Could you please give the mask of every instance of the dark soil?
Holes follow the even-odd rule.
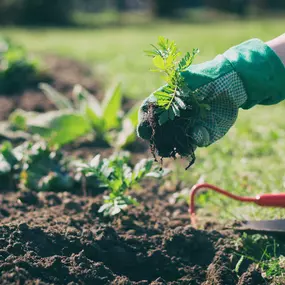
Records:
[[[155,104],[151,103],[144,106],[141,111],[142,123],[139,127],[139,134],[145,139],[149,140],[152,155],[157,161],[157,155],[162,159],[168,157],[176,158],[177,156],[184,157],[188,158],[189,162],[188,167],[187,165],[186,170],[190,168],[195,162],[196,158],[194,152],[195,148],[191,138],[187,133],[191,133],[190,123],[188,116],[189,111],[182,112],[180,118],[177,117],[172,120],[169,120],[161,125],[158,122],[158,117]]]
[[[2,219],[0,229],[0,276],[1,284],[134,284],[150,284],[154,285],[171,284],[218,284],[231,285],[266,284],[259,271],[252,267],[246,267],[239,278],[234,271],[238,258],[233,252],[232,239],[238,237],[232,232],[227,230],[215,231],[196,230],[189,225],[189,218],[187,214],[187,205],[183,203],[169,204],[168,200],[170,196],[176,189],[169,185],[160,190],[156,184],[146,183],[143,190],[133,193],[141,203],[140,207],[130,209],[125,213],[113,218],[105,218],[97,213],[102,197],[83,197],[75,196],[65,192],[61,193],[9,193],[0,195],[0,215]]]
[[[82,158],[87,159],[93,157],[100,152],[102,158],[108,157],[112,154],[114,150],[105,143],[96,141],[96,139],[92,138],[89,139],[84,137],[84,138],[78,140],[69,144],[65,145],[63,148],[66,153]],[[132,154],[132,159],[136,162],[140,159],[145,158],[147,152],[150,153],[149,149],[149,145],[144,141],[138,138],[135,142],[126,147],[126,151],[130,151]]]

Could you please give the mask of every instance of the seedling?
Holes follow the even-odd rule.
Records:
[[[104,143],[117,149],[123,148],[132,143],[136,140],[135,129],[138,120],[137,116],[138,108],[137,104],[125,114],[121,111],[122,100],[121,85],[119,84],[108,91],[101,105],[97,99],[80,85],[75,86],[73,92],[73,101],[58,92],[49,85],[42,83],[40,87],[49,100],[60,110],[48,112],[44,114],[39,114],[32,112],[25,112],[21,110],[16,111],[11,115],[10,120],[14,128],[22,130],[32,134],[38,134],[47,140],[52,145],[63,145],[72,141],[84,135],[90,134],[95,131],[96,136],[96,140],[103,141]]]
[[[132,168],[128,163],[128,157],[125,153],[113,156],[108,159],[101,159],[100,155],[96,155],[89,164],[80,164],[77,169],[87,177],[95,177],[100,181],[101,187],[105,187],[110,190],[110,193],[104,197],[104,204],[100,207],[99,212],[104,214],[104,216],[112,216],[117,214],[128,207],[128,205],[136,205],[138,204],[137,200],[132,197],[128,194],[128,190],[138,184],[146,177],[160,178],[166,175],[169,171],[164,169],[164,170],[153,166],[153,159],[144,159],[139,162]]]
[[[46,84],[41,84],[40,87],[49,99],[56,105],[59,110],[72,109],[77,112],[78,112],[88,120],[92,128],[96,134],[96,138],[118,149],[126,146],[135,141],[136,137],[135,134],[135,130],[138,120],[137,111],[138,113],[138,105],[134,105],[125,115],[121,109],[122,105],[122,97],[121,84],[119,83],[108,90],[101,104],[99,102],[96,97],[91,95],[88,91],[79,85],[74,86],[73,94],[74,104],[64,96],[60,94],[50,86]]]
[[[154,95],[157,99],[156,104],[156,112],[158,115],[158,122],[161,126],[169,120],[173,120],[177,117],[181,117],[181,110],[186,110],[187,106],[184,101],[190,100],[195,101],[195,97],[191,96],[193,92],[189,89],[180,72],[186,71],[188,67],[192,64],[194,58],[199,51],[198,49],[193,49],[192,53],[187,52],[185,56],[178,62],[178,58],[181,54],[178,49],[176,43],[163,37],[159,37],[158,47],[153,45],[153,50],[145,52],[147,55],[153,58],[153,64],[157,68],[151,71],[157,72],[161,72],[165,75],[163,77],[167,84],[161,89],[155,92]]]
[[[195,159],[194,151],[195,146],[191,137],[191,132],[196,121],[205,115],[205,111],[209,110],[209,106],[200,102],[195,90],[191,90],[184,80],[182,73],[186,71],[192,63],[199,50],[194,48],[192,52],[187,52],[186,55],[179,60],[181,54],[178,49],[176,43],[163,37],[159,37],[158,46],[153,46],[152,50],[146,52],[147,55],[151,57],[155,68],[153,71],[163,73],[163,77],[167,84],[152,94],[155,98],[154,103],[149,103],[147,107],[147,120],[152,130],[152,134],[150,140],[152,152],[155,157],[157,152],[162,157],[176,157],[176,153],[182,156],[191,157],[191,161],[189,166],[194,163]]]
[[[75,180],[70,176],[66,160],[63,157],[62,153],[54,149],[49,147],[43,142],[31,143],[33,142],[26,142],[14,149],[10,143],[3,144],[1,148],[0,161],[0,177],[1,185],[4,186],[8,181],[12,181],[13,185],[17,185],[21,189],[27,189],[37,191],[61,191],[63,190],[68,191],[72,189]]]
[[[279,193],[259,194],[254,197],[240,196],[231,193],[217,186],[206,183],[198,183],[191,188],[190,195],[190,203],[188,211],[190,215],[191,225],[196,226],[195,202],[195,197],[198,191],[205,189],[209,189],[216,192],[235,200],[245,203],[253,203],[260,206],[265,207],[274,207],[285,208],[285,193]],[[254,226],[255,230],[262,230],[267,231],[266,226],[261,224],[258,227],[258,221]],[[278,220],[276,220],[271,222],[271,229],[273,226],[274,222],[278,224]],[[264,220],[263,223],[264,225]]]

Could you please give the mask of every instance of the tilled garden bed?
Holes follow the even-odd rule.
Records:
[[[176,189],[159,189],[156,184],[148,188],[146,184],[143,190],[137,191],[136,195],[140,203],[139,207],[133,207],[113,218],[106,218],[97,213],[101,202],[101,196],[95,197],[83,197],[72,195],[66,192],[60,193],[37,193],[33,192],[25,193],[8,193],[0,195],[1,207],[0,271],[1,275],[1,284],[184,284],[245,284],[267,284],[257,269],[247,263],[239,277],[234,270],[239,257],[234,254],[234,247],[233,242],[239,235],[227,230],[213,231],[197,230],[191,227],[188,220],[186,203],[169,204],[168,199]]]

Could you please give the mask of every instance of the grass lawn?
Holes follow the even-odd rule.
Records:
[[[150,60],[143,55],[143,50],[148,49],[149,44],[156,42],[157,36],[162,35],[174,39],[184,52],[196,47],[201,51],[195,62],[199,63],[212,58],[232,46],[250,38],[259,37],[265,41],[284,33],[285,20],[269,20],[234,21],[209,24],[194,24],[162,22],[155,24],[147,24],[138,26],[94,29],[35,29],[1,28],[0,32],[13,38],[26,46],[29,50],[37,52],[55,53],[87,62],[104,82],[108,83],[117,78],[123,82],[125,93],[132,97],[143,98],[162,83],[157,74],[153,74],[148,71],[151,66]],[[278,106],[266,107],[257,107],[249,111],[241,111],[237,122],[228,135],[212,146],[198,151],[196,165],[190,170],[185,172],[182,167],[178,167],[176,179],[182,179],[190,186],[202,177],[207,182],[216,184],[233,192],[243,195],[254,195],[258,193],[275,192],[285,192],[285,121],[284,123],[285,104],[281,102]],[[207,211],[214,213],[216,217],[231,219],[246,219],[277,218],[285,216],[285,211],[278,209],[264,209],[247,205],[242,205],[214,194],[208,193],[200,196],[200,205],[207,206]]]

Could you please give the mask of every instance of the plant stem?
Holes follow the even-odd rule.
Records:
[[[166,108],[168,110],[170,107],[175,97],[175,95],[177,91],[178,87],[176,86],[173,94],[172,97],[169,102]]]

